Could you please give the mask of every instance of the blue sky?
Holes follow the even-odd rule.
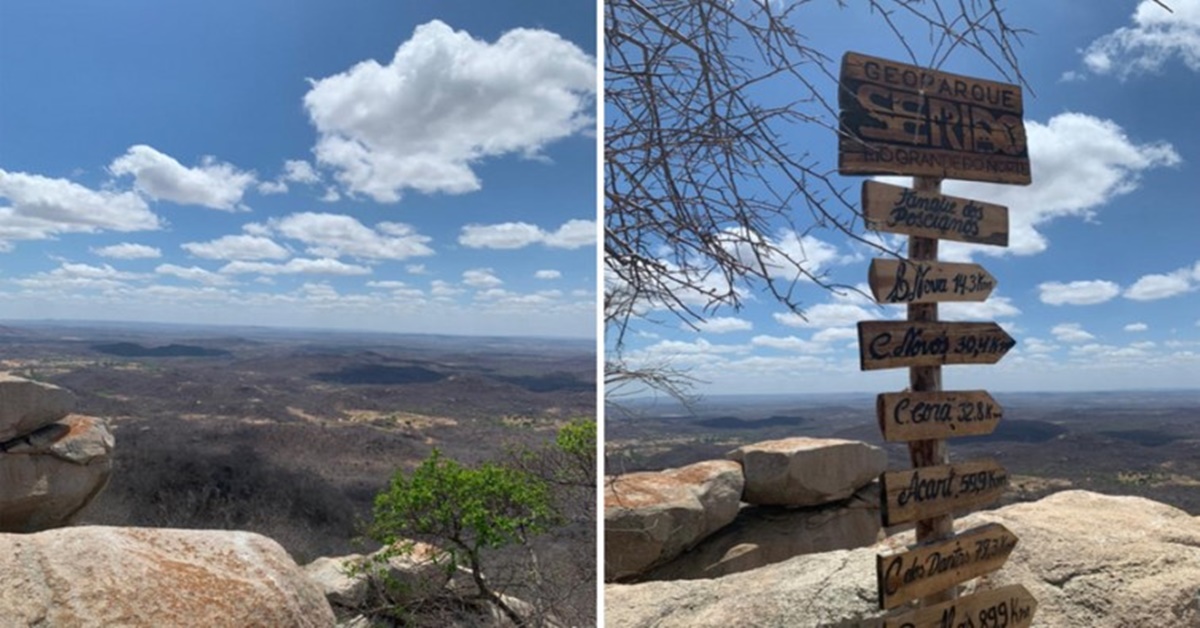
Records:
[[[7,2],[0,5],[0,311],[1,319],[86,319],[274,325],[466,334],[595,336],[596,14],[594,3],[318,1],[172,3],[130,0],[119,2]]]
[[[947,180],[943,193],[1009,206],[1012,225],[1008,249],[942,242],[940,259],[981,263],[998,279],[998,288],[985,303],[941,305],[942,320],[997,321],[1017,339],[1019,345],[995,366],[948,366],[942,371],[945,389],[1034,390],[1093,390],[1200,386],[1200,107],[1200,0],[1168,0],[1172,14],[1151,1],[1005,3],[1009,24],[1033,30],[1017,53],[1028,84],[1024,104],[1034,183],[1028,187]],[[640,323],[627,338],[632,364],[672,364],[699,379],[694,392],[705,394],[755,393],[880,392],[907,387],[907,369],[860,372],[854,326],[857,321],[903,317],[904,306],[879,307],[856,294],[832,295],[808,283],[798,287],[808,321],[793,316],[764,293],[746,289],[744,310],[718,312],[695,332],[667,316],[657,316],[661,324]],[[833,2],[804,5],[796,11],[810,44],[836,60],[847,50],[902,61],[909,57],[880,20],[856,4],[843,10]],[[814,231],[802,237],[781,228],[769,236],[831,282],[866,287],[867,267],[875,253],[831,231]],[[834,170],[837,158],[835,133],[816,125],[791,129],[785,138]],[[989,63],[965,51],[950,57],[943,71],[1002,81]],[[924,31],[913,30],[909,41],[921,62],[929,60],[930,47]],[[838,178],[856,201],[863,177]],[[786,99],[789,86],[775,84],[763,98]],[[820,78],[827,99],[836,103],[836,84]]]

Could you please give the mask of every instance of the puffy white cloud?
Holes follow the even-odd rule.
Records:
[[[458,240],[459,244],[471,248],[504,249],[518,249],[538,243],[551,247],[573,249],[595,244],[598,238],[596,225],[594,221],[576,219],[568,221],[554,231],[548,232],[535,225],[522,222],[513,222],[488,225],[470,224],[463,227]]]
[[[196,266],[184,267],[172,264],[162,264],[155,268],[156,274],[172,276],[212,286],[225,285],[231,283],[229,278]]]
[[[770,276],[783,280],[808,280],[810,275],[819,277],[830,265],[849,262],[856,259],[854,255],[843,256],[836,246],[811,235],[801,235],[790,229],[784,230],[771,238],[743,229],[729,229],[715,236],[726,250],[744,264],[757,269],[761,263]],[[751,243],[765,243],[779,252],[758,256],[752,248]]]
[[[715,334],[728,333],[738,331],[747,331],[753,329],[753,324],[749,321],[735,317],[712,317],[696,323],[696,331]]]
[[[1061,342],[1077,343],[1095,339],[1095,336],[1083,329],[1081,324],[1077,323],[1065,323],[1054,326],[1050,332]]]
[[[470,192],[482,187],[471,166],[483,158],[513,153],[533,157],[548,143],[591,128],[596,76],[595,59],[553,32],[515,28],[491,45],[436,20],[417,27],[385,66],[373,60],[362,61],[341,73],[312,81],[303,103],[319,136],[314,150],[319,163],[335,170],[337,179],[349,192],[367,195],[380,202],[396,202],[404,189],[452,193]]]
[[[409,264],[405,266],[406,272],[410,274],[420,275],[429,273],[426,267],[424,264]]]
[[[137,189],[157,200],[164,200],[185,205],[197,205],[225,211],[235,211],[248,209],[240,203],[246,189],[256,182],[256,175],[252,172],[238,170],[230,164],[221,162],[210,156],[203,157],[199,166],[192,168],[185,167],[173,158],[147,145],[134,145],[110,164],[109,170],[114,176],[133,175]]]
[[[503,281],[496,277],[493,273],[493,269],[489,268],[480,268],[467,270],[462,273],[463,283],[474,288],[494,288],[503,284]]]
[[[830,343],[847,340],[857,340],[857,329],[853,327],[831,327],[816,332],[812,337],[813,342],[826,343]]]
[[[1197,272],[1198,268],[1185,267],[1166,274],[1150,274],[1142,276],[1123,293],[1125,297],[1132,300],[1145,301],[1167,298],[1179,295],[1195,289],[1194,283],[1200,283],[1200,276]],[[1200,262],[1196,265],[1200,268]]]
[[[792,336],[780,337],[765,335],[760,335],[751,338],[751,344],[757,347],[761,347],[806,353],[816,353],[829,351],[828,346],[823,343],[806,340]]]
[[[774,319],[781,324],[792,327],[805,328],[816,328],[845,327],[860,321],[879,318],[880,314],[875,314],[859,306],[847,303],[822,303],[805,309],[802,316],[794,312],[778,313],[773,314]]]
[[[1159,72],[1170,59],[1177,57],[1192,71],[1200,72],[1200,0],[1173,0],[1167,4],[1171,7],[1170,11],[1152,0],[1142,0],[1134,12],[1131,25],[1119,28],[1093,41],[1083,52],[1084,65],[1092,72],[1098,74],[1114,74],[1123,79],[1135,74]]]
[[[320,178],[309,162],[302,160],[287,160],[285,163],[285,169],[281,177],[285,181],[308,184],[314,184],[319,182]]]
[[[48,291],[78,289],[112,289],[125,287],[130,280],[143,279],[142,275],[117,270],[110,265],[95,266],[87,264],[63,262],[59,267],[48,272],[37,273],[28,277],[13,280],[14,284],[31,289]]]
[[[161,257],[162,254],[160,249],[146,245],[131,243],[119,243],[119,244],[96,248],[91,248],[92,252],[100,256],[121,259],[145,259]]]
[[[966,261],[974,253],[993,255],[1033,255],[1045,250],[1050,244],[1039,228],[1055,219],[1064,217],[1093,218],[1097,209],[1116,197],[1139,189],[1141,173],[1156,168],[1178,165],[1182,159],[1173,146],[1166,142],[1139,143],[1131,140],[1117,123],[1086,114],[1069,112],[1057,115],[1045,123],[1026,121],[1033,181],[1028,187],[948,179],[942,186],[945,194],[990,202],[1010,207],[1010,238],[1008,248],[952,242],[941,242],[940,257],[945,260]],[[910,185],[910,179],[881,178],[902,185]]]
[[[947,302],[939,305],[939,316],[942,320],[953,321],[988,321],[999,318],[1013,317],[1020,314],[1021,310],[1014,306],[1008,297],[1001,297],[993,296],[985,301],[979,302]]]
[[[1138,322],[1125,325],[1123,329],[1128,332],[1140,332],[1148,330],[1148,326],[1144,323]]]
[[[256,262],[239,260],[228,263],[218,271],[223,274],[245,274],[254,273],[264,275],[293,274],[361,275],[370,274],[372,270],[367,267],[345,263],[335,259],[327,258],[314,259],[294,258],[283,264],[266,262]]]
[[[247,260],[284,259],[290,256],[288,250],[267,237],[257,235],[239,234],[237,235],[228,235],[206,242],[190,242],[182,244],[181,248],[195,256],[207,259],[230,260]]]
[[[279,181],[275,181],[271,182],[263,182],[258,184],[257,189],[260,194],[267,195],[287,193],[288,189],[286,183]]]
[[[432,280],[430,293],[436,298],[443,299],[448,299],[463,293],[462,289],[456,287],[452,284],[443,280]]]
[[[12,241],[48,239],[62,233],[91,233],[107,230],[125,232],[160,229],[162,225],[158,217],[150,211],[144,199],[130,191],[93,190],[70,181],[17,172],[10,172],[0,169],[0,199],[7,199],[11,206],[7,207],[0,206],[0,250],[10,250]]]
[[[351,216],[339,214],[303,212],[269,220],[268,226],[279,235],[305,243],[309,254],[325,257],[349,256],[371,260],[403,260],[411,257],[433,255],[433,250],[426,244],[432,239],[416,232],[411,226],[402,223],[382,222],[370,228]]]
[[[543,269],[535,272],[534,274],[535,278],[545,280],[551,280],[560,278],[563,275],[560,271],[552,269]]]
[[[1052,305],[1088,305],[1102,303],[1110,300],[1120,294],[1120,288],[1116,283],[1102,280],[1092,280],[1088,281],[1074,281],[1069,283],[1053,282],[1046,282],[1038,285],[1040,300],[1044,303]]]

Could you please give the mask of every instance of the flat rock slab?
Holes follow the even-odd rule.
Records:
[[[22,378],[6,373],[0,373],[0,443],[4,443],[14,438],[25,435],[68,415],[75,408],[75,396],[69,391],[54,385]]]
[[[330,627],[337,622],[323,594],[275,541],[254,533],[234,531],[101,527],[74,527],[26,535],[0,534],[0,573],[5,573],[5,586],[0,589],[0,613],[6,625],[33,626],[159,626]]]
[[[730,452],[727,457],[742,464],[745,477],[745,487],[742,499],[750,504],[788,506],[812,506],[846,499],[878,477],[886,469],[887,457],[883,449],[858,441],[798,437],[757,443],[741,447]]]
[[[676,469],[628,474],[607,479],[605,490],[605,579],[610,580],[634,576],[673,558],[734,520],[738,512],[743,488],[742,466],[732,461],[707,461]]]

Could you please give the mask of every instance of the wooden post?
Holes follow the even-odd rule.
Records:
[[[908,445],[911,463],[914,468],[950,464],[946,441],[942,439],[910,441]],[[918,543],[946,539],[953,535],[953,514],[947,514],[928,519],[918,520],[916,524],[916,538]],[[942,391],[941,366],[926,366],[922,367],[909,367],[910,389],[915,392]],[[908,258],[915,261],[936,261],[938,256],[938,239],[914,236],[908,236]],[[907,320],[911,322],[936,322],[938,318],[938,303],[914,303],[907,306]],[[936,194],[940,193],[942,178],[923,176],[914,177],[914,190]],[[929,606],[957,598],[957,586],[920,599],[921,606]]]

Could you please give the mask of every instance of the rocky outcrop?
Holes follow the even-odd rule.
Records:
[[[605,489],[605,579],[616,579],[637,574],[673,558],[734,520],[738,512],[743,486],[741,465],[728,461],[707,461],[672,470],[628,474],[608,479]]]
[[[69,525],[106,485],[112,470],[113,435],[103,419],[74,414],[58,417],[30,432],[0,444],[0,532],[34,532]],[[0,408],[8,401],[0,396]]]
[[[762,506],[744,506],[734,521],[681,556],[643,575],[640,580],[674,580],[712,578],[755,569],[802,555],[868,546],[879,540],[881,527],[878,483],[872,483],[844,501],[815,507],[797,508]]]
[[[966,584],[963,594],[1014,584],[1023,584],[1039,602],[1033,626],[1048,628],[1112,628],[1130,626],[1200,626],[1200,521],[1180,510],[1142,498],[1109,496],[1082,491],[1066,491],[1029,503],[976,513],[955,522],[958,531],[997,521],[1016,534],[1020,541],[1002,569]],[[655,626],[659,628],[705,626],[807,626],[864,620],[863,625],[878,625],[870,619],[883,615],[876,607],[875,557],[878,552],[913,541],[909,532],[872,547],[802,556],[758,569],[711,580],[662,581],[631,585],[606,585],[606,625],[612,628]]]
[[[887,454],[880,448],[858,441],[798,437],[758,443],[741,447],[729,453],[728,458],[742,464],[746,481],[743,501],[758,505],[812,506],[845,499],[883,473],[887,465]]]
[[[4,574],[5,587],[0,588],[0,613],[6,626],[188,626],[329,627],[336,621],[322,593],[276,542],[255,533],[228,531],[100,527],[80,526],[24,535],[0,534],[0,573]]]
[[[17,377],[7,373],[0,373],[0,444],[31,433],[64,417],[75,408],[75,397],[69,391],[54,385]]]
[[[304,571],[320,588],[333,606],[349,611],[355,611],[370,606],[393,605],[403,606],[416,604],[442,593],[449,582],[452,569],[449,565],[450,558],[444,551],[425,543],[404,541],[407,550],[385,558],[385,548],[366,556],[355,554],[339,557],[320,557],[304,567]]]

